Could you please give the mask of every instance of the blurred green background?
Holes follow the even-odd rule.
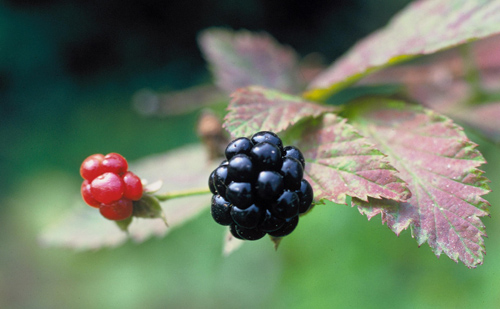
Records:
[[[293,46],[302,55],[317,51],[332,61],[361,38],[381,26],[409,1],[384,0],[290,1],[168,1],[152,0],[93,1],[73,0],[9,0],[0,3],[0,308],[249,308],[262,307],[285,308],[319,307],[410,308],[497,308],[500,301],[500,225],[496,203],[500,198],[497,191],[486,196],[492,204],[491,218],[484,218],[489,237],[486,241],[488,255],[483,266],[470,270],[444,256],[438,260],[426,244],[419,249],[407,230],[398,238],[380,223],[380,216],[369,222],[354,209],[330,204],[318,207],[303,220],[295,232],[283,241],[277,253],[267,241],[249,242],[228,258],[221,257],[223,227],[213,224],[208,211],[162,239],[152,239],[140,244],[129,243],[117,249],[80,253],[59,249],[41,249],[37,243],[37,233],[57,220],[78,195],[81,181],[78,171],[81,161],[91,153],[120,152],[131,161],[147,155],[166,151],[198,139],[194,129],[198,113],[155,119],[142,118],[131,108],[131,96],[143,87],[162,91],[180,89],[211,81],[196,44],[196,34],[205,27],[218,26],[268,31],[281,42]],[[489,163],[484,167],[494,190],[500,182],[499,148],[471,134]]]

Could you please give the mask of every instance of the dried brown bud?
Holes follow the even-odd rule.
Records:
[[[198,121],[197,132],[202,141],[206,148],[209,155],[210,161],[224,156],[224,151],[228,141],[227,132],[222,128],[222,124],[221,119],[212,111],[207,109],[202,111],[201,115]]]

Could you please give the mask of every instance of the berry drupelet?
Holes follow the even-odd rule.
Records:
[[[125,158],[119,154],[115,153],[110,153],[105,156],[101,154],[95,154],[88,157],[84,160],[80,168],[80,173],[84,180],[81,187],[81,194],[83,199],[87,204],[100,210],[101,215],[110,220],[120,221],[129,218],[133,212],[133,202],[141,199],[143,192],[143,187],[140,178],[136,175],[128,170],[128,164]]]
[[[227,147],[225,151],[226,159],[210,174],[208,183],[212,196],[211,213],[214,220],[221,225],[229,226],[230,233],[236,238],[246,240],[257,240],[268,234],[274,237],[283,237],[291,233],[297,226],[300,214],[306,213],[310,209],[313,199],[313,191],[311,185],[303,178],[305,163],[303,155],[298,148],[291,146],[284,146],[280,138],[272,132],[264,131],[255,134],[250,138],[243,137],[233,140]]]

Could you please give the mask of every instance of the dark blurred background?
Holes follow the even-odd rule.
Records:
[[[79,253],[58,249],[41,249],[35,238],[42,229],[56,221],[61,212],[78,197],[80,182],[78,168],[83,158],[93,153],[121,152],[129,161],[198,141],[195,131],[197,113],[150,120],[135,113],[131,106],[132,94],[143,88],[170,91],[210,82],[211,78],[196,44],[196,35],[203,29],[214,26],[267,31],[280,42],[292,46],[303,56],[312,52],[320,52],[329,63],[342,54],[358,40],[383,25],[410,1],[391,0],[279,1],[189,0],[185,1],[135,0],[108,1],[80,0],[0,1],[0,259],[0,308],[148,308],[241,307],[271,306],[283,308],[316,307],[469,307],[482,301],[481,308],[499,303],[499,267],[493,258],[500,248],[489,241],[490,258],[478,270],[469,270],[445,257],[436,259],[426,244],[419,250],[407,231],[398,239],[376,218],[369,222],[350,207],[332,205],[329,212],[313,212],[276,253],[266,241],[249,244],[227,259],[221,257],[222,230],[212,225],[206,214],[170,234],[167,238],[150,240],[140,245],[128,244],[118,249]],[[496,156],[497,149],[477,137],[488,160]],[[492,166],[487,175],[498,183],[498,168]],[[490,236],[498,233],[491,220],[485,219]]]
[[[211,81],[196,43],[196,36],[200,30],[213,26],[224,26],[236,29],[264,30],[272,34],[282,43],[291,45],[303,55],[313,52],[321,52],[329,62],[335,59],[360,38],[386,23],[390,16],[409,1],[342,0],[330,1],[242,1],[220,0],[216,1],[198,0],[194,1],[126,0],[119,1],[39,0],[23,1],[11,0],[2,2],[0,9],[0,68],[1,161],[2,191],[13,184],[12,177],[47,167],[71,171],[78,162],[76,154],[81,156],[110,143],[115,148],[119,142],[113,143],[122,128],[112,129],[115,117],[130,110],[131,94],[144,87],[166,90],[179,89]],[[155,139],[143,139],[143,129],[137,128],[140,134],[130,128],[129,144],[121,145],[132,159],[161,149]],[[106,128],[107,136],[94,134],[97,130],[91,126]],[[89,117],[93,125],[86,127],[82,117]]]

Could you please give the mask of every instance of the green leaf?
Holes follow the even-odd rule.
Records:
[[[358,80],[363,77],[379,69],[422,55],[429,54],[477,39],[500,33],[500,2],[493,0],[425,0],[413,2],[390,21],[386,27],[374,33],[355,45],[348,53],[333,64],[323,73],[316,77],[309,86],[305,97],[314,100],[321,100]]]
[[[81,250],[97,249],[104,247],[115,247],[124,243],[129,237],[136,242],[142,242],[153,236],[164,237],[173,228],[178,227],[198,215],[202,211],[208,208],[210,204],[210,194],[194,196],[169,200],[161,204],[169,225],[168,229],[162,219],[150,219],[134,218],[132,222],[128,227],[128,234],[123,232],[113,221],[107,220],[100,215],[98,210],[87,205],[78,197],[77,202],[62,219],[42,232],[39,238],[41,244],[45,246],[71,248]],[[178,191],[187,189],[207,187],[208,174],[218,165],[208,160],[205,149],[200,145],[189,145],[166,153],[149,157],[130,165],[130,170],[139,176],[152,182],[160,180],[164,183],[163,191]],[[158,207],[153,206],[157,212],[161,211]]]
[[[244,30],[236,31],[218,28],[212,28],[202,32],[198,40],[201,49],[205,58],[209,64],[218,86],[229,94],[239,88],[254,85],[260,85],[290,93],[300,91],[301,81],[298,66],[298,58],[294,50],[289,47],[280,45],[276,40],[266,33],[253,33]]]
[[[116,221],[115,222],[116,224],[122,231],[127,232],[128,230],[129,225],[132,223],[133,217],[134,216],[130,216],[130,217],[124,220]]]
[[[379,99],[381,100],[367,100],[351,107],[351,118],[364,135],[370,138],[380,149],[386,153],[391,164],[399,170],[401,178],[407,182],[413,196],[405,202],[370,199],[368,202],[353,198],[352,203],[370,217],[382,212],[382,219],[397,234],[411,222],[412,234],[420,245],[427,242],[438,257],[443,252],[455,261],[460,260],[471,269],[482,263],[485,251],[484,246],[485,228],[479,217],[487,215],[488,203],[481,196],[489,192],[487,181],[478,167],[485,162],[479,151],[475,149],[476,145],[467,138],[460,127],[456,125],[448,118],[416,105],[409,105],[404,103]]]
[[[165,215],[158,199],[152,195],[144,193],[140,200],[134,202],[133,217],[153,219],[155,218],[159,218],[163,220],[166,226],[168,226]]]
[[[346,123],[346,119],[333,114],[325,114],[322,118],[311,120],[303,125],[304,130],[294,136],[298,138],[296,145],[303,153],[306,160],[305,177],[313,187],[315,200],[326,199],[339,204],[347,204],[346,200],[347,196],[356,197],[362,200],[366,200],[370,197],[379,198],[386,198],[403,201],[409,198],[411,194],[403,181],[397,175],[397,171],[389,164],[385,155],[370,144],[367,139],[360,135],[352,125]]]
[[[278,133],[286,129],[300,120],[306,117],[316,117],[326,112],[333,111],[335,107],[321,105],[314,103],[308,102],[301,98],[258,86],[254,86],[240,89],[232,94],[232,100],[228,107],[228,113],[225,118],[224,126],[234,137],[245,136],[249,136],[259,131],[268,130]]]
[[[339,106],[364,97],[369,96],[385,96],[385,97],[397,95],[401,93],[405,90],[403,86],[395,84],[390,84],[382,85],[378,85],[362,86],[355,86],[340,90],[337,94],[333,96],[328,98],[325,102],[325,104]]]

